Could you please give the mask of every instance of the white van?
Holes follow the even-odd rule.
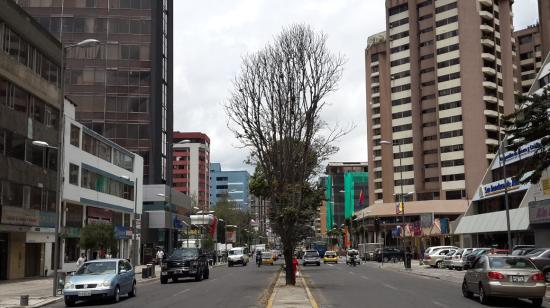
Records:
[[[249,263],[248,249],[244,247],[237,247],[230,249],[228,253],[228,266],[231,267],[235,264],[240,264],[244,266],[245,266]]]

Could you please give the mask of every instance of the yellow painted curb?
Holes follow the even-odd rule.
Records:
[[[301,275],[302,282],[306,290],[306,292],[308,296],[308,298],[312,307],[313,308],[318,308],[318,305],[315,300],[309,289],[309,288],[306,283],[305,279],[303,275]]]
[[[283,271],[279,271],[275,280],[275,287],[274,287],[272,292],[269,298],[267,303],[266,308],[272,308],[273,303],[275,294],[275,290],[276,284],[277,284],[280,277],[281,273],[283,273]]]

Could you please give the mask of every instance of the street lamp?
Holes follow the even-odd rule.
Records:
[[[137,193],[138,187],[138,177],[136,177],[134,183],[134,212],[132,225],[133,225],[134,230],[132,237],[132,263],[135,267],[138,263],[137,256],[137,217],[136,219],[137,213],[137,207],[138,191]],[[131,180],[129,176],[125,175],[122,175],[121,178],[123,178],[129,181]]]
[[[79,47],[79,48],[94,47],[101,43],[99,40],[93,39],[86,39],[75,44],[65,45],[61,41],[61,51],[59,84],[60,88],[59,93],[59,107],[60,117],[58,133],[58,145],[57,147],[49,145],[47,142],[41,141],[33,141],[32,144],[36,146],[55,149],[58,149],[57,166],[57,173],[56,190],[57,196],[55,213],[56,217],[55,229],[54,234],[55,238],[54,247],[54,267],[53,292],[53,296],[57,295],[58,274],[60,247],[59,231],[60,227],[60,211],[62,200],[63,170],[64,172],[63,161],[64,127],[64,92],[65,66],[66,50],[70,48]]]

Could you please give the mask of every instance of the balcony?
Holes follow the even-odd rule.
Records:
[[[495,59],[496,59],[494,55],[490,53],[485,53],[485,52],[481,54],[482,58],[482,59],[486,60],[495,61]]]
[[[490,20],[494,19],[494,15],[492,13],[485,10],[481,10],[480,13],[481,18],[485,19],[486,20]]]
[[[491,35],[494,31],[494,29],[491,25],[485,24],[481,24],[480,29],[480,30],[484,32],[491,33]]]
[[[483,5],[491,6],[493,5],[492,0],[479,0],[479,2]]]
[[[496,75],[496,70],[494,68],[490,67],[488,67],[484,66],[483,68],[482,66],[482,71],[484,74],[493,75],[493,76]]]
[[[485,109],[484,111],[484,115],[486,116],[497,117],[499,116],[498,112],[493,110]]]
[[[487,81],[483,81],[482,83],[484,87],[489,88],[496,89],[497,87],[496,83],[494,81],[490,81],[486,80]]]
[[[488,47],[494,47],[495,45],[495,44],[492,37],[488,37],[482,37],[481,40],[481,44]]]
[[[487,155],[486,153],[486,159],[491,160],[493,160],[495,158],[496,154],[492,153],[488,153]]]
[[[497,125],[493,124],[485,124],[484,126],[485,130],[494,131],[499,131],[499,127]]]
[[[486,144],[489,145],[493,145],[498,146],[499,144],[498,140],[490,138],[487,138],[486,140]]]

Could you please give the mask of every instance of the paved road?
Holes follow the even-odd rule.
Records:
[[[320,308],[347,307],[375,307],[379,308],[388,307],[434,307],[438,308],[453,307],[485,307],[478,303],[477,298],[467,299],[463,297],[458,283],[446,281],[404,273],[380,269],[376,263],[368,263],[355,267],[348,266],[344,264],[302,267],[302,272]],[[530,302],[506,299],[493,302],[492,307],[530,307]],[[544,307],[550,307],[547,302]]]
[[[198,282],[187,280],[161,285],[158,279],[153,281],[145,282],[138,284],[138,292],[137,297],[133,298],[122,297],[118,304],[113,304],[102,302],[80,302],[76,307],[88,307],[88,306],[125,308],[142,307],[168,308],[181,307],[196,307],[200,308],[219,307],[264,307],[268,296],[263,294],[268,288],[273,280],[279,266],[264,266],[258,268],[250,262],[246,267],[237,266],[229,268],[225,266],[211,268],[209,279]],[[64,307],[64,303],[60,302],[47,307]]]

